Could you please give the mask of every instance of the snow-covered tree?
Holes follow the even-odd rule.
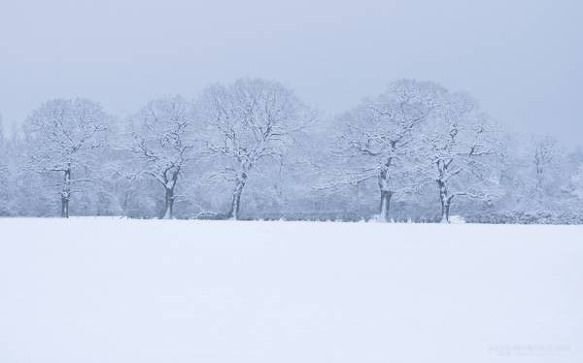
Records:
[[[563,152],[554,138],[547,136],[532,136],[523,149],[524,167],[522,176],[526,179],[524,183],[526,187],[525,193],[527,197],[521,206],[528,214],[537,215],[541,218],[549,218],[560,214],[563,207],[561,204],[561,187],[567,180],[565,173],[560,173],[565,161]]]
[[[86,99],[77,98],[75,99],[56,99],[47,102],[34,111],[26,120],[24,127],[26,142],[29,150],[31,166],[37,171],[59,173],[61,177],[60,185],[61,216],[67,218],[70,212],[69,206],[73,193],[79,192],[83,182],[90,182],[89,178],[76,178],[75,171],[87,175],[91,168],[91,164],[99,158],[99,150],[103,145],[109,118],[100,105]]]
[[[161,216],[166,219],[172,219],[174,215],[175,194],[178,181],[181,177],[187,164],[195,155],[193,155],[195,145],[192,104],[179,96],[175,96],[154,100],[150,102],[132,118],[134,145],[133,150],[141,165],[140,173],[150,176],[160,184],[164,191],[164,210]]]
[[[359,106],[340,117],[337,122],[345,127],[340,139],[340,146],[338,155],[342,160],[342,176],[335,177],[333,183],[343,182],[356,183],[371,179],[376,179],[380,196],[379,211],[380,220],[389,220],[390,201],[396,193],[412,190],[412,177],[414,169],[414,154],[420,147],[422,125],[434,106],[435,93],[440,91],[440,87],[430,82],[419,82],[412,80],[402,80],[391,83],[386,92],[373,99],[364,100]]]
[[[438,188],[441,207],[441,222],[449,222],[451,207],[455,197],[467,197],[487,201],[491,200],[497,192],[498,182],[496,172],[497,153],[500,147],[498,140],[498,130],[484,113],[480,111],[476,101],[464,94],[458,93],[453,93],[443,90],[437,99],[433,110],[423,131],[425,141],[420,161],[421,173],[425,175],[425,179],[436,183]]]
[[[558,151],[557,148],[557,144],[556,140],[549,136],[545,136],[534,141],[533,159],[532,159],[534,166],[536,182],[535,183],[535,189],[537,194],[543,194],[547,180],[551,177],[551,173],[556,161]]]
[[[305,128],[312,120],[314,116],[313,111],[303,104],[293,92],[279,83],[260,79],[241,79],[229,85],[215,85],[205,90],[198,103],[198,111],[202,121],[208,125],[208,149],[227,163],[220,173],[234,183],[228,215],[229,218],[238,219],[240,215],[241,197],[251,172],[258,171],[258,164],[271,160],[277,160],[285,151],[286,144],[292,141],[294,134]]]

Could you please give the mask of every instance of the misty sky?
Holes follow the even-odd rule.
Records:
[[[272,1],[118,0],[1,0],[0,5],[0,111],[6,124],[16,124],[41,103],[50,98],[80,96],[98,100],[111,112],[121,115],[132,113],[153,96],[178,93],[191,98],[211,82],[232,80],[242,76],[276,79],[293,88],[306,101],[329,115],[352,107],[365,96],[380,93],[389,81],[403,77],[437,81],[451,89],[468,91],[481,101],[483,108],[511,130],[521,130],[539,133],[547,132],[570,144],[583,144],[583,120],[581,116],[583,73],[583,2],[579,0],[424,0],[361,0],[352,2],[307,0]]]

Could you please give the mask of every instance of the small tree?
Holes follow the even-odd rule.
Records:
[[[60,190],[61,210],[61,217],[69,218],[69,205],[73,193],[78,192],[82,182],[91,181],[87,178],[74,178],[74,172],[82,169],[89,170],[91,165],[100,155],[98,149],[102,147],[109,117],[103,110],[100,105],[85,99],[75,98],[77,99],[56,99],[47,102],[34,111],[26,120],[24,128],[26,140],[29,147],[31,166],[36,170],[43,172],[55,172],[61,174]]]
[[[567,170],[561,170],[564,166],[565,160],[565,156],[555,139],[549,136],[532,136],[524,148],[524,155],[520,155],[524,158],[526,169],[523,174],[524,182],[527,188],[525,201],[520,207],[527,213],[542,218],[553,217],[566,212],[565,207],[562,203],[563,194],[562,188],[567,180]]]
[[[198,105],[201,119],[208,125],[208,149],[218,156],[222,156],[225,163],[221,173],[234,183],[228,214],[228,218],[239,219],[242,194],[252,170],[256,170],[257,165],[270,159],[277,160],[285,151],[286,144],[291,142],[294,134],[303,129],[314,118],[314,113],[299,100],[293,92],[276,82],[257,79],[241,79],[230,85],[216,85],[207,89],[203,94]]]
[[[539,138],[533,142],[534,146],[533,159],[536,174],[536,183],[535,187],[536,193],[540,195],[544,193],[545,185],[551,173],[551,171],[556,161],[558,151],[556,142],[557,141],[548,136]]]
[[[164,210],[161,218],[172,219],[174,215],[174,205],[176,198],[175,190],[179,179],[183,173],[187,163],[191,160],[195,143],[193,135],[193,116],[192,105],[179,96],[156,99],[150,102],[132,118],[134,143],[133,152],[141,164],[141,173],[148,175],[158,182],[164,189]]]

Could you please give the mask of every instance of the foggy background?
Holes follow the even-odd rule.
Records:
[[[581,2],[574,0],[497,0],[479,1],[363,0],[355,2],[300,0],[281,2],[256,0],[199,2],[183,0],[63,0],[41,1],[22,0],[0,3],[0,111],[7,126],[18,124],[35,108],[50,98],[80,96],[100,102],[110,111],[121,116],[134,112],[149,99],[160,95],[179,93],[190,99],[211,82],[230,81],[242,76],[276,79],[291,87],[308,103],[318,107],[327,115],[347,110],[358,103],[361,98],[381,92],[389,81],[404,77],[436,81],[453,90],[467,90],[479,99],[484,109],[510,130],[551,134],[569,145],[580,144],[583,127],[581,116],[583,72],[583,33],[580,23],[583,14]]]

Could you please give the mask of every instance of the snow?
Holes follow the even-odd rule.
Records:
[[[351,223],[332,223],[132,220],[108,218],[66,219],[0,219],[0,362],[36,362],[49,363],[108,362],[112,363],[147,362],[388,362],[583,362],[583,226],[536,226]]]

